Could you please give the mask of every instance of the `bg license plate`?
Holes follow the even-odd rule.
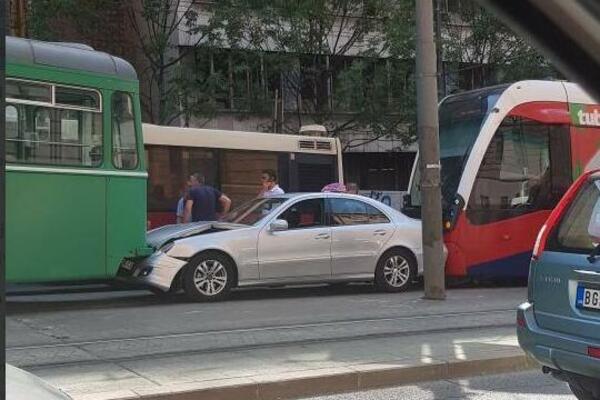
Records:
[[[576,300],[576,307],[589,309],[600,310],[600,289],[594,289],[586,288],[582,286],[578,286]]]

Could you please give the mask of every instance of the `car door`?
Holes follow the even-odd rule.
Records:
[[[260,279],[289,279],[296,278],[300,280],[308,278],[314,280],[331,277],[331,228],[325,225],[325,203],[323,198],[313,198],[299,201],[291,205],[275,218],[286,220],[288,224],[288,229],[283,231],[271,231],[268,226],[262,229],[258,241],[258,250]]]
[[[332,239],[332,275],[337,277],[346,275],[367,274],[372,274],[377,262],[377,258],[386,242],[391,238],[395,228],[387,216],[379,209],[361,200],[342,197],[333,197],[328,200]]]

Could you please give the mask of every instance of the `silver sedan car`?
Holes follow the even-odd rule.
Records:
[[[339,283],[357,281],[372,281],[381,290],[391,292],[405,291],[422,271],[421,223],[377,201],[361,196],[336,193],[311,193],[307,194],[289,194],[250,201],[227,215],[219,222],[204,222],[165,226],[148,232],[147,240],[157,251],[134,267],[133,275],[156,291],[168,292],[183,289],[190,299],[198,301],[214,301],[226,298],[234,287],[322,283]]]

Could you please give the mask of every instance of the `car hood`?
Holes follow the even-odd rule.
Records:
[[[248,227],[247,225],[217,222],[197,222],[193,223],[168,225],[157,228],[147,232],[146,237],[147,244],[157,249],[167,243],[175,240],[198,235],[230,230],[234,230]]]

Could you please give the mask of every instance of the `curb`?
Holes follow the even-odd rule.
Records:
[[[132,392],[122,393],[116,392],[76,397],[76,400],[223,400],[281,400],[347,392],[361,391],[394,386],[399,386],[428,381],[463,378],[484,375],[521,371],[535,368],[539,365],[530,358],[523,354],[486,359],[470,360],[457,360],[446,362],[433,362],[397,367],[387,367],[374,364],[356,365],[352,367],[298,372],[269,377],[228,379],[173,386],[170,390],[166,387],[146,390],[137,390],[134,396]]]

